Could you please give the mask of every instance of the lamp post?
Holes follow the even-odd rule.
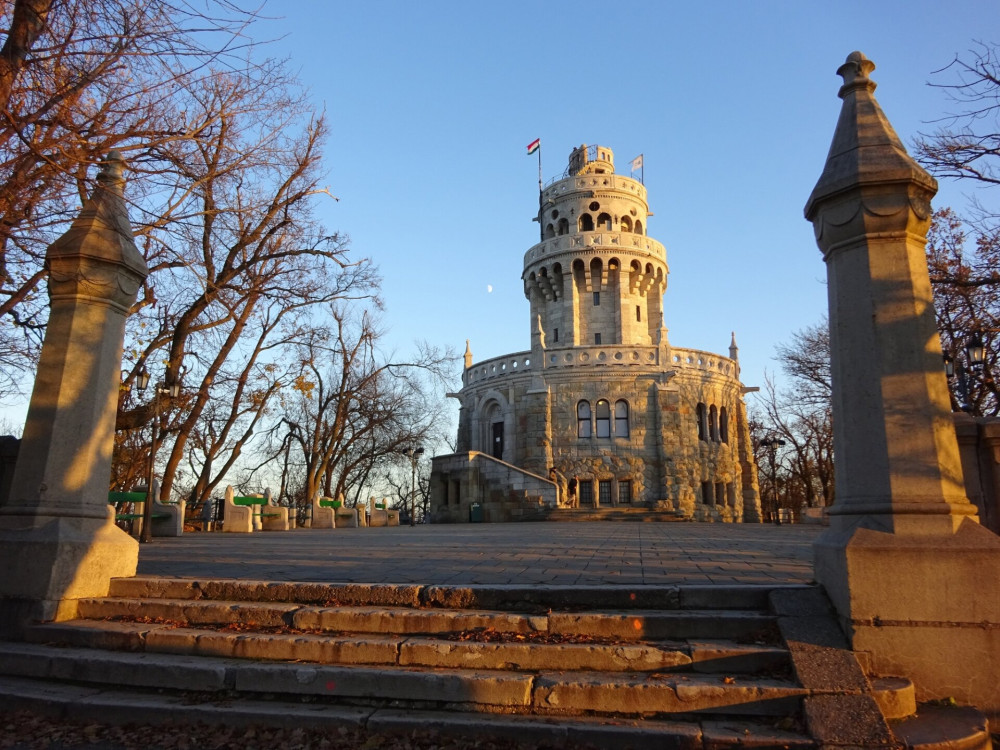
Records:
[[[781,523],[778,507],[778,503],[776,479],[776,453],[778,448],[786,445],[785,441],[772,436],[764,439],[759,443],[760,447],[769,449],[769,457],[771,481],[771,495],[770,510],[772,518],[779,526]]]
[[[985,367],[985,348],[980,331],[974,331],[967,340],[964,348],[967,367],[960,361],[956,362],[947,352],[943,355],[946,375],[949,381],[955,379],[957,392],[959,397],[958,410],[968,412],[973,410],[970,395],[968,373],[977,374],[983,371]]]
[[[411,481],[410,504],[410,525],[415,527],[415,498],[416,476],[416,469],[419,458],[424,452],[424,448],[419,446],[415,448],[411,446],[404,453],[409,457],[411,464]]]
[[[148,543],[152,541],[152,532],[151,528],[152,518],[153,491],[155,476],[155,461],[157,450],[157,431],[160,402],[160,396],[175,398],[179,395],[180,384],[175,382],[168,385],[158,382],[154,389],[153,402],[153,416],[151,422],[151,440],[146,500],[143,506],[142,524],[139,537],[139,543]],[[144,367],[137,376],[137,385],[140,391],[144,392],[149,383],[150,376]]]

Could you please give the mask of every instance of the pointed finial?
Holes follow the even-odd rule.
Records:
[[[738,361],[738,346],[735,337],[735,333],[734,330],[731,334],[731,342],[729,348],[730,358]]]
[[[855,51],[849,54],[844,64],[839,67],[836,73],[843,78],[844,83],[838,95],[843,99],[849,91],[863,86],[873,92],[878,85],[868,77],[875,68],[875,64],[860,51]]]
[[[126,164],[121,154],[118,150],[111,150],[101,165],[97,177],[98,182],[106,188],[112,190],[119,195],[123,195],[124,181],[124,169]]]
[[[466,339],[466,349],[464,355],[464,361],[465,369],[469,369],[472,365],[473,359],[473,355],[471,351],[469,339]]]

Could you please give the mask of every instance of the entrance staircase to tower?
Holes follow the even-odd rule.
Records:
[[[548,509],[534,520],[559,521],[567,522],[582,521],[665,522],[684,522],[693,520],[681,511],[659,509],[642,506],[619,506],[615,507],[596,507],[564,508]]]
[[[109,596],[80,601],[78,620],[32,625],[20,641],[0,642],[0,700],[6,709],[21,707],[107,721],[262,724],[335,730],[344,727],[374,734],[432,730],[444,735],[516,739],[527,746],[700,748],[755,747],[990,747],[990,737],[977,714],[954,708],[922,707],[916,719],[912,685],[905,680],[870,680],[844,642],[822,589],[812,586],[703,586],[583,587],[318,584],[139,577],[113,580]],[[940,733],[937,740],[927,734],[928,725]]]

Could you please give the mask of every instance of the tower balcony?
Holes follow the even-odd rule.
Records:
[[[578,192],[606,191],[610,190],[628,194],[645,203],[647,199],[647,192],[645,186],[638,180],[620,175],[610,173],[606,174],[586,174],[569,177],[560,177],[551,182],[542,191],[542,204],[555,203],[561,199]]]
[[[666,262],[666,252],[662,243],[640,234],[607,230],[590,231],[557,236],[544,240],[533,246],[525,253],[524,260],[525,269],[537,262],[563,254],[589,253],[595,251],[604,251],[619,252],[628,257],[648,258],[664,263]]]
[[[700,350],[671,347],[668,362],[659,362],[659,346],[614,345],[572,346],[546,349],[543,354],[545,364],[532,362],[530,351],[509,354],[476,363],[463,373],[463,386],[469,386],[486,381],[506,380],[520,376],[529,376],[540,368],[545,371],[567,368],[586,368],[629,367],[698,372],[735,380],[739,377],[736,360],[714,353]]]

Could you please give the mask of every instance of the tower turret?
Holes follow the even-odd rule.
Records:
[[[645,188],[640,181],[614,173],[614,151],[604,146],[584,144],[572,150],[565,173],[542,191],[539,217],[543,239],[525,254],[523,280],[531,308],[532,333],[538,324],[545,333],[547,348],[618,345],[656,345],[659,337],[668,270],[664,246],[645,235],[649,213]]]

